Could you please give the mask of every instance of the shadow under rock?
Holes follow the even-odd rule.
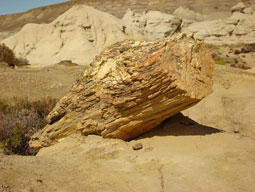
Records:
[[[200,136],[213,134],[222,132],[224,131],[220,130],[200,124],[187,117],[180,113],[177,114],[165,120],[159,125],[155,128],[139,137],[138,139],[143,138],[157,136]]]

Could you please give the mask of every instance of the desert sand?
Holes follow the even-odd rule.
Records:
[[[194,106],[166,120],[153,130],[131,141],[124,141],[117,139],[105,139],[94,135],[84,136],[74,134],[61,140],[53,146],[42,148],[36,156],[5,155],[0,151],[0,191],[5,192],[85,191],[106,192],[132,191],[137,192],[145,191],[176,192],[204,191],[209,192],[221,191],[226,192],[255,192],[255,123],[254,119],[255,111],[255,69],[253,44],[254,40],[254,23],[249,21],[254,18],[254,11],[246,10],[231,12],[231,7],[240,1],[223,0],[189,1],[114,1],[100,2],[92,0],[87,2],[87,5],[93,5],[96,9],[80,5],[70,8],[84,1],[76,0],[70,2],[31,10],[25,13],[4,16],[0,16],[0,40],[12,44],[13,48],[17,45],[21,56],[28,56],[32,67],[0,68],[0,98],[4,99],[19,96],[34,100],[49,96],[60,99],[67,94],[88,63],[106,46],[123,39],[132,38],[153,40],[161,38],[168,34],[184,31],[192,32],[195,37],[203,41],[207,41],[215,59],[224,60],[226,65],[214,65],[214,80],[213,93]],[[75,66],[61,65],[56,63],[66,59],[71,60],[81,65]],[[227,22],[230,26],[237,25],[231,33],[224,27]],[[246,8],[254,8],[253,1],[245,1]],[[133,13],[127,18],[122,19],[129,7]],[[40,39],[31,38],[26,34],[34,34],[33,30],[39,35]],[[56,41],[49,50],[46,42]],[[79,11],[80,7],[85,7],[88,12]],[[24,48],[28,36],[30,45]],[[136,150],[132,149],[135,145],[142,149]],[[67,51],[70,47],[76,49],[72,52]],[[69,35],[74,29],[76,36]],[[138,23],[132,21],[133,16],[137,19]],[[143,25],[145,20],[152,25]],[[33,54],[33,45],[36,45],[36,50]],[[242,21],[234,24],[240,17]],[[86,20],[87,13],[91,20]],[[41,51],[46,47],[48,52]],[[77,48],[82,50],[77,54]],[[66,41],[62,48],[62,41]],[[105,29],[110,30],[104,34]],[[188,16],[182,13],[186,11]],[[62,17],[69,17],[69,20]],[[42,57],[46,58],[41,62]],[[219,33],[223,30],[224,34]],[[50,54],[52,59],[48,58]]]
[[[255,173],[255,152],[255,144],[253,140],[224,132],[197,124],[189,119],[178,118],[174,117],[166,122],[160,127],[138,139],[128,142],[114,139],[103,139],[98,136],[90,136],[84,137],[77,135],[73,135],[61,141],[60,143],[48,148],[43,148],[36,157],[5,156],[1,156],[0,167],[1,172],[0,179],[2,187],[2,191],[69,191],[108,192],[131,191],[137,192],[144,191],[154,192],[156,191],[165,192],[169,191],[178,192],[203,191],[212,192],[216,191],[233,192],[242,191],[253,192],[255,187],[254,179]],[[137,143],[142,143],[143,149],[135,151],[131,147]]]

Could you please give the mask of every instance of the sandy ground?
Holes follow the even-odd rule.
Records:
[[[184,114],[194,120],[204,125],[210,126],[230,132],[234,132],[255,139],[255,120],[253,117],[255,113],[255,75],[254,70],[242,70],[233,68],[226,66],[215,65],[214,82],[214,92],[195,106],[185,111]],[[60,99],[68,92],[75,81],[84,70],[84,66],[71,66],[55,65],[50,67],[38,68],[0,69],[0,98],[4,99],[16,96],[23,97],[34,100],[49,96],[53,98]]]
[[[154,192],[193,192],[203,191],[212,192],[218,191],[221,192],[255,192],[255,142],[247,138],[236,135],[218,131],[218,130],[200,125],[187,118],[185,118],[181,115],[171,118],[165,122],[158,128],[148,133],[139,139],[129,142],[125,142],[120,140],[104,139],[98,136],[92,136],[84,137],[77,135],[73,135],[63,140],[59,143],[55,145],[41,150],[36,157],[8,156],[0,156],[0,191],[21,191],[25,192],[36,191],[59,191],[118,192],[139,192],[143,191]],[[131,147],[137,143],[143,144],[143,149],[135,151]]]
[[[212,94],[195,106],[184,112],[190,118],[186,118],[179,114],[164,122],[157,128],[137,139],[130,142],[118,140],[103,139],[97,136],[84,137],[79,135],[73,135],[50,147],[42,149],[37,156],[9,156],[2,154],[0,148],[0,192],[67,192],[71,191],[106,192],[139,192],[143,191],[154,192],[216,192],[255,192],[255,121],[254,117],[255,111],[255,77],[254,69],[247,72],[237,69],[233,69],[226,66],[216,66],[215,71],[214,90]],[[0,98],[25,97],[34,100],[49,96],[55,98],[61,98],[69,91],[72,85],[79,75],[84,70],[84,66],[66,66],[56,65],[51,67],[39,68],[20,68],[16,69],[0,68]],[[229,8],[239,1],[225,0],[221,1],[207,0],[175,1],[171,0],[161,1],[148,0],[136,1],[128,1],[114,0],[103,3],[97,0],[89,0],[88,4],[122,18],[128,6],[141,13],[147,7],[170,13],[179,6],[183,5],[203,14],[209,14],[211,19],[228,17],[230,13]],[[40,8],[25,13],[7,16],[0,16],[0,41],[11,34],[8,32],[15,32],[27,23],[33,22],[38,23],[48,23],[75,3],[85,2],[83,0],[76,0],[69,4],[56,5],[52,7]],[[143,149],[135,151],[131,148],[137,143],[142,143]],[[32,15],[29,19],[27,13]]]
[[[95,136],[84,137],[77,135],[73,135],[63,140],[58,144],[41,150],[36,157],[12,156],[7,156],[0,153],[0,191],[7,192],[57,191],[66,192],[70,191],[109,192],[119,191],[178,192],[202,191],[213,192],[217,191],[228,192],[255,192],[255,165],[254,116],[255,78],[253,73],[223,66],[215,66],[215,78],[214,93],[184,113],[189,115],[193,120],[185,118],[181,115],[173,117],[163,123],[159,127],[137,139],[130,142],[126,142],[118,140],[110,140]],[[0,70],[0,98],[10,98],[17,95],[31,99],[49,96],[59,98],[66,94],[79,74],[83,71],[83,66],[71,67],[57,65],[40,69],[6,69]],[[142,143],[143,149],[135,151],[131,147],[137,143]],[[221,131],[207,126],[213,126],[229,132]],[[197,124],[194,120],[203,124]],[[245,137],[241,135],[249,135]]]
[[[50,97],[55,98],[60,98],[64,96],[70,89],[73,84],[77,78],[84,70],[84,66],[73,66],[55,65],[50,67],[38,68],[20,68],[16,69],[6,68],[0,68],[0,98],[4,99],[11,98],[15,96],[20,97],[26,97],[29,99],[34,100],[50,96]]]
[[[234,132],[255,139],[255,121],[254,117],[255,113],[255,74],[253,70],[241,70],[225,66],[221,66],[217,65],[215,68],[214,77],[214,92],[199,103],[193,107],[186,110],[183,113],[199,123],[217,128],[223,130],[230,132]]]

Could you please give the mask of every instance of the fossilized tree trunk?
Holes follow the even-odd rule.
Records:
[[[99,55],[94,60],[85,70],[83,75],[76,82],[69,93],[64,97],[60,101],[47,118],[49,123],[43,130],[34,135],[30,143],[31,147],[41,147],[50,145],[67,136],[75,132],[79,132],[85,135],[92,134],[102,135],[104,137],[119,138],[124,140],[128,140],[134,138],[158,125],[165,119],[183,110],[192,106],[212,92],[213,61],[209,50],[205,44],[183,34],[169,39],[156,42],[142,42],[127,40],[115,44],[106,49]]]

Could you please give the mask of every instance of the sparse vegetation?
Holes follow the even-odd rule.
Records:
[[[226,62],[222,60],[216,59],[214,60],[215,64],[222,65],[226,65]]]
[[[28,59],[21,57],[20,56],[17,60],[16,66],[17,65],[18,66],[22,66],[29,65],[29,63]]]
[[[8,66],[12,67],[17,66],[21,66],[28,65],[28,60],[25,58],[16,58],[16,57],[13,51],[10,49],[4,44],[0,44],[0,63],[7,63],[8,65]]]
[[[69,64],[64,64],[64,66],[70,67],[77,66],[79,64],[71,63],[67,63]]]
[[[10,49],[6,46],[4,45],[6,44],[0,44],[0,62],[4,62],[8,64],[10,66],[15,66],[17,64],[18,60],[15,56],[15,55],[11,49]]]
[[[50,98],[43,99],[36,101],[29,101],[28,99],[14,98],[10,100],[0,100],[0,144],[6,154],[31,155],[31,150],[30,152],[28,143],[32,135],[37,131],[43,128],[46,124],[45,118],[53,108],[58,100]]]
[[[74,66],[78,66],[78,64],[76,63],[74,63],[70,60],[62,60],[62,61],[58,63],[58,64],[70,67]]]

